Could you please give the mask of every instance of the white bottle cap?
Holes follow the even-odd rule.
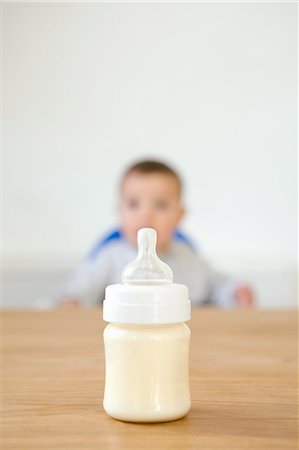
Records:
[[[138,231],[137,239],[138,245],[138,256],[122,270],[122,284],[111,285],[106,288],[105,297],[103,304],[103,317],[106,322],[137,324],[167,324],[183,322],[191,319],[191,304],[188,294],[188,288],[184,285],[173,283],[173,276],[171,268],[159,259],[156,253],[156,243],[157,239],[156,230],[149,228],[143,228]]]

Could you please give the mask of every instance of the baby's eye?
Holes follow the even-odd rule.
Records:
[[[139,205],[138,201],[134,199],[130,199],[132,200],[128,200],[127,203],[127,207],[130,209],[137,209]]]
[[[162,201],[157,201],[155,204],[155,209],[159,210],[160,211],[164,211],[168,209],[168,203],[166,201],[160,200]]]

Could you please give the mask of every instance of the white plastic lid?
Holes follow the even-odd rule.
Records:
[[[138,256],[122,270],[122,284],[111,285],[106,288],[105,297],[103,304],[103,319],[108,322],[135,324],[167,324],[183,322],[191,319],[191,304],[188,294],[188,288],[184,285],[173,283],[173,276],[171,268],[159,259],[156,253],[156,243],[157,239],[156,230],[149,228],[143,228],[138,231],[137,237],[138,247]]]

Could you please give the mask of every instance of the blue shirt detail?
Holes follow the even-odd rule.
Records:
[[[121,239],[123,236],[120,230],[114,230],[114,231],[110,233],[103,238],[100,238],[93,247],[87,257],[88,260],[92,261],[96,258],[98,254],[108,243]]]
[[[178,241],[180,241],[184,243],[193,251],[195,251],[195,247],[191,240],[182,232],[178,230],[176,230],[173,235],[174,239]]]

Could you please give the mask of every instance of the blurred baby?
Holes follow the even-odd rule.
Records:
[[[145,227],[154,228],[157,232],[157,252],[160,258],[172,268],[175,282],[185,284],[189,289],[189,293],[193,306],[207,305],[223,307],[244,306],[250,306],[253,302],[253,294],[249,286],[243,284],[213,269],[205,260],[185,234],[180,231],[179,226],[185,214],[182,198],[182,182],[176,171],[162,162],[151,160],[147,160],[136,163],[128,168],[121,179],[118,210],[119,214],[119,229],[115,230],[97,243],[58,296],[58,306],[63,307],[83,306],[87,307],[99,305],[104,298],[104,292],[107,285],[120,282],[122,268],[134,259],[137,253],[137,246],[136,239],[138,229]]]

